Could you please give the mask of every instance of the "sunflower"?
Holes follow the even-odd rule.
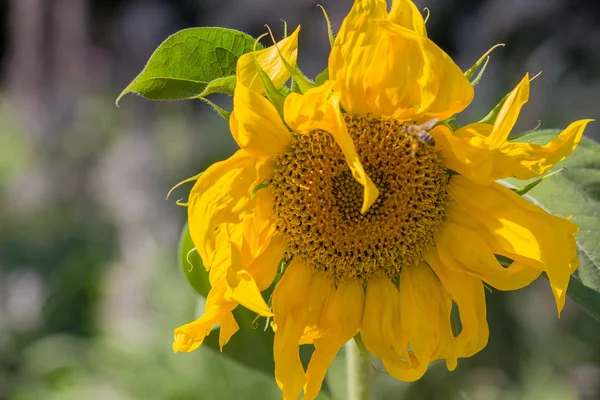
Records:
[[[419,379],[433,360],[445,360],[448,370],[456,368],[458,358],[470,357],[485,347],[488,337],[484,284],[504,291],[525,287],[546,272],[560,314],[571,274],[578,265],[574,236],[579,228],[569,220],[553,216],[496,181],[508,177],[527,179],[541,176],[575,149],[589,120],[575,121],[546,145],[511,142],[508,137],[529,94],[530,77],[526,75],[505,99],[493,123],[474,123],[458,128],[446,122],[468,106],[474,97],[473,85],[448,55],[427,38],[424,19],[414,4],[407,0],[393,0],[390,12],[384,0],[356,0],[333,44],[328,64],[329,80],[298,91],[283,87],[295,70],[298,30],[273,46],[240,57],[229,128],[240,149],[233,156],[208,168],[197,180],[188,199],[188,216],[190,235],[209,273],[211,288],[202,317],[175,330],[174,351],[195,350],[218,323],[221,349],[239,328],[231,312],[238,304],[273,320],[275,377],[285,399],[316,398],[332,359],[343,344],[359,334],[368,351],[381,359],[390,375],[407,382]],[[314,344],[315,350],[305,371],[299,357],[299,345]],[[269,89],[286,94],[280,103],[269,95]],[[275,284],[268,302],[262,292]],[[453,308],[458,311],[459,323],[452,323]]]

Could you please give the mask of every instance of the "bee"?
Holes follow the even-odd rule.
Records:
[[[417,137],[420,141],[426,144],[432,146],[436,144],[432,136],[428,133],[438,122],[440,118],[434,118],[419,125],[404,125],[403,130],[408,133],[412,135]]]

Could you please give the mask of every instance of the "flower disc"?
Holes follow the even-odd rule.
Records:
[[[339,146],[327,132],[316,130],[307,135],[296,135],[288,151],[278,157],[274,175],[271,183],[276,197],[275,212],[278,230],[284,234],[288,242],[287,257],[301,257],[311,266],[339,279],[347,277],[356,277],[367,280],[375,276],[397,277],[402,266],[416,263],[425,247],[433,244],[433,233],[443,219],[447,196],[446,188],[449,177],[433,146],[420,139],[405,126],[397,121],[370,117],[346,117],[346,124],[365,170],[381,193],[376,201],[366,213],[360,213],[363,197],[363,188],[353,177]]]

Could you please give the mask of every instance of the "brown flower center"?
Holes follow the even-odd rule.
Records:
[[[367,280],[375,276],[397,277],[401,268],[416,263],[421,257],[422,250],[433,243],[434,231],[443,219],[447,195],[446,188],[449,176],[433,146],[417,136],[412,130],[397,121],[368,117],[346,117],[347,126],[365,170],[381,193],[376,201],[364,215],[360,213],[364,188],[355,181],[338,145],[329,133],[318,130],[306,135],[296,135],[290,148],[278,158],[271,185],[276,196],[275,209],[277,228],[285,237],[288,244],[287,257],[301,257],[312,267],[336,278],[357,277]]]

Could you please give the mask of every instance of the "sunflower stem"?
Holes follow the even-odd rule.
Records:
[[[371,377],[371,367],[369,363],[361,353],[361,352],[354,340],[351,340],[345,344],[346,356],[347,380],[347,400],[372,400]]]

